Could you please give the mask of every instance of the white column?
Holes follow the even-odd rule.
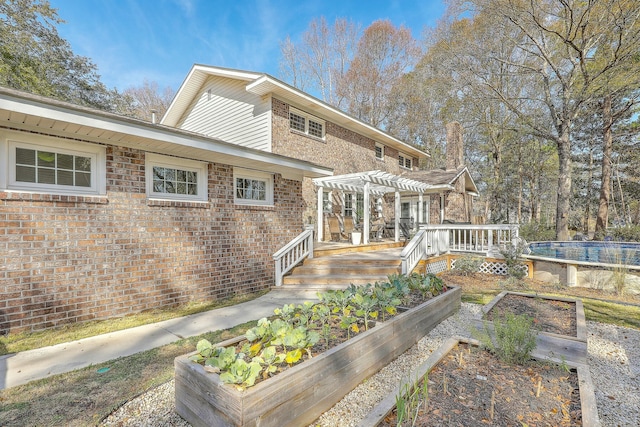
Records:
[[[423,205],[423,193],[419,193],[418,204],[418,224],[424,223],[423,222],[424,218]]]
[[[363,190],[364,190],[364,201],[363,199],[364,207],[363,230],[363,244],[368,244],[370,235],[370,182],[365,182]]]
[[[323,220],[323,187],[317,187],[317,226],[318,228],[316,233],[318,242],[322,242],[323,238],[324,227]]]
[[[399,191],[395,191],[395,195],[395,242],[399,242],[399,236],[400,232],[399,228],[399,224],[401,212],[400,193]]]
[[[445,201],[445,197],[444,193],[441,193],[440,196],[440,224],[443,224],[443,222],[445,218],[445,205],[444,207]]]

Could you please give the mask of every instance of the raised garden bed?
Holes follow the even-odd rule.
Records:
[[[570,362],[563,366],[552,366],[548,363],[534,362],[524,365],[505,365],[485,350],[479,349],[477,341],[465,338],[455,337],[449,339],[393,391],[378,404],[358,426],[365,427],[394,425],[397,397],[425,378],[429,381],[427,409],[420,413],[416,425],[426,426],[455,425],[490,425],[501,426],[524,425],[547,425],[591,427],[599,424],[594,391],[588,367]]]
[[[505,291],[496,296],[492,301],[483,307],[484,316],[482,320],[476,322],[476,328],[483,331],[486,326],[491,331],[493,327],[492,322],[493,316],[499,313],[511,313],[517,315],[525,314],[533,319],[535,329],[539,331],[536,340],[537,345],[532,355],[537,358],[551,358],[557,361],[569,360],[578,363],[586,363],[587,351],[587,331],[583,305],[581,300],[569,298],[543,296],[532,294]]]
[[[190,360],[188,354],[175,359],[176,412],[194,426],[261,426],[305,425],[312,422],[361,382],[389,363],[417,342],[443,320],[453,314],[460,308],[461,288],[453,287],[444,293],[420,305],[383,322],[351,339],[252,387],[240,390],[235,386],[223,383],[218,374],[206,372],[203,366]],[[241,337],[221,344],[232,345],[242,339]]]

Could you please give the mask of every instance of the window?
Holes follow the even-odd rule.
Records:
[[[289,117],[290,125],[290,129],[300,132],[322,139],[324,138],[325,130],[325,122],[313,116],[290,107]]]
[[[8,182],[4,183],[0,182],[0,187],[16,190],[68,194],[106,194],[106,178],[105,151],[104,147],[93,144],[78,142],[69,142],[58,139],[32,135],[28,135],[32,142],[7,139],[9,151],[8,160]],[[21,134],[18,138],[25,137]]]
[[[375,146],[375,154],[376,158],[380,160],[384,160],[384,146],[376,143]]]
[[[332,213],[331,191],[323,191],[322,195],[323,199],[323,212],[326,213]]]
[[[146,179],[147,193],[148,197],[153,198],[179,200],[205,201],[208,199],[206,181],[207,183],[207,163],[159,155],[151,153],[146,153]]]
[[[399,160],[399,166],[404,168],[411,169],[412,167],[412,159],[402,154],[399,154],[398,158]]]
[[[344,195],[344,213],[343,211],[344,216],[354,216],[353,199],[353,195],[354,194],[348,193]]]
[[[236,204],[255,205],[264,205],[269,206],[273,205],[273,175],[268,173],[254,171],[241,169],[234,169],[234,196]]]

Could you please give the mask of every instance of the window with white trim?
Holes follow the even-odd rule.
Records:
[[[317,138],[324,139],[325,133],[325,121],[319,119],[306,113],[291,107],[289,113],[290,128],[293,130],[304,133]]]
[[[399,154],[398,158],[399,160],[399,166],[403,167],[404,168],[411,169],[412,167],[412,159],[402,154]]]
[[[207,163],[203,162],[160,155],[152,153],[146,153],[145,158],[147,197],[155,199],[182,200],[183,201],[208,201],[207,188]]]
[[[79,142],[74,142],[36,135],[27,135],[15,133],[5,140],[8,148],[7,164],[8,176],[6,182],[0,178],[0,187],[5,187],[10,190],[59,194],[94,195],[106,194],[106,161],[105,148],[101,145]]]
[[[353,194],[349,193],[345,193],[344,196],[343,215],[345,216],[349,216],[353,217],[355,212],[354,213],[353,198]]]
[[[273,175],[269,173],[236,168],[234,171],[234,199],[236,204],[273,206],[274,202],[274,192]]]
[[[379,160],[384,160],[384,146],[381,144],[376,143],[375,146],[375,157]]]
[[[324,191],[324,189],[322,194],[323,200],[323,212],[326,213],[332,213],[333,209],[331,198],[331,191]]]

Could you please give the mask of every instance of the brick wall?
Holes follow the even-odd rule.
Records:
[[[196,300],[212,300],[264,289],[274,283],[272,254],[302,230],[301,182],[275,177],[275,207],[236,206],[233,201],[233,167],[221,164],[208,164],[209,203],[148,201],[145,194],[144,152],[128,148],[107,146],[107,196],[98,197],[59,196],[22,193],[0,192],[0,333],[40,330],[68,323],[115,317],[156,308],[173,306]]]
[[[400,168],[398,161],[398,150],[385,146],[384,153],[384,160],[376,159],[375,154],[375,140],[349,130],[337,124],[327,121],[325,125],[325,140],[315,138],[290,129],[289,120],[289,105],[275,97],[272,101],[273,120],[272,127],[273,142],[272,147],[273,152],[332,168],[335,175],[375,170],[379,170],[398,175],[407,169]],[[304,218],[307,222],[309,217],[316,219],[316,210],[317,196],[316,189],[310,179],[306,179],[303,185],[304,211]],[[418,165],[418,159],[413,157],[412,164]],[[335,210],[340,208],[334,204]]]

